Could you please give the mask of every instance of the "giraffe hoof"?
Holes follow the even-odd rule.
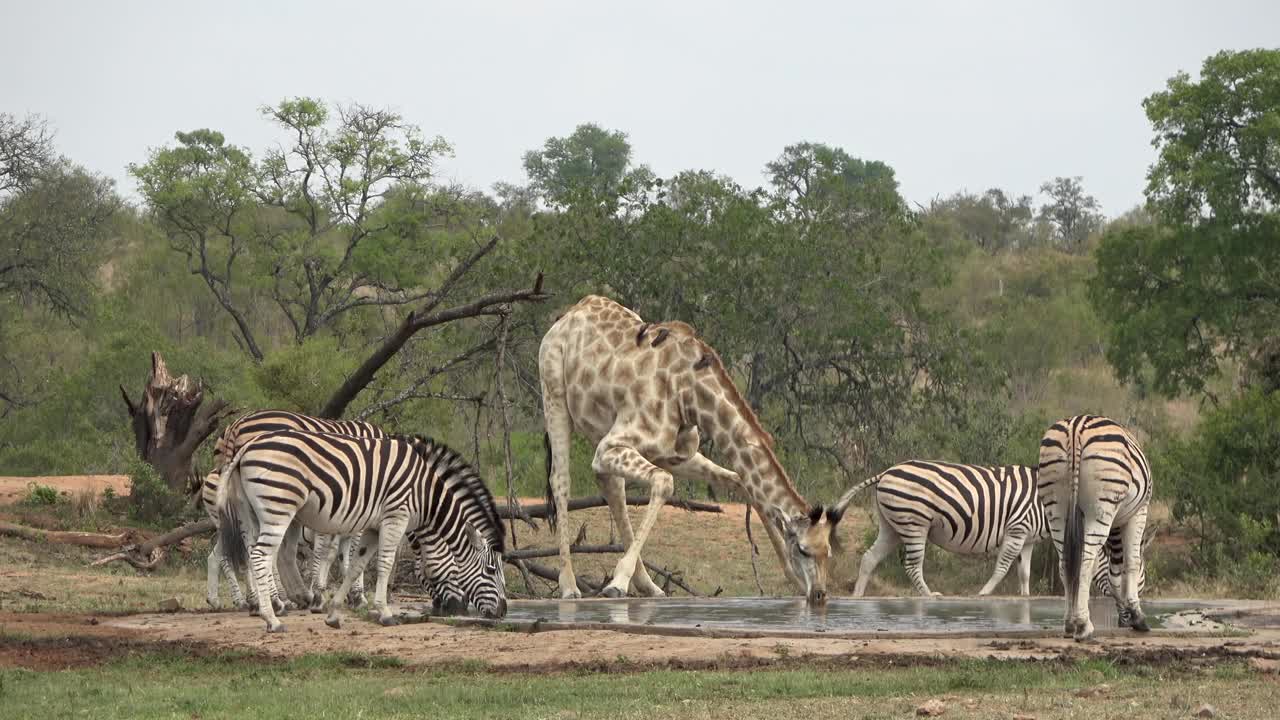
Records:
[[[581,599],[581,593],[576,590],[570,590],[562,593],[561,600],[572,600]]]
[[[269,633],[280,633],[285,632],[285,627],[282,622],[277,621],[274,623],[269,625],[266,631]]]
[[[335,629],[340,629],[342,624],[340,617],[335,617],[331,616],[326,618],[325,623],[328,626]]]
[[[607,586],[600,592],[601,596],[608,598],[620,598],[625,597],[625,592],[617,587],[611,586]]]
[[[1150,632],[1151,629],[1145,618],[1140,618],[1130,624],[1131,629],[1137,632],[1143,633]]]
[[[383,617],[379,617],[378,621],[380,625],[386,627],[399,625],[400,621],[398,617],[391,615]]]

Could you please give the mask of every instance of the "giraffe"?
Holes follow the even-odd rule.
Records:
[[[815,606],[826,601],[827,572],[841,510],[810,504],[799,494],[774,453],[773,442],[731,380],[718,354],[684,322],[645,323],[635,312],[607,298],[589,294],[559,317],[544,336],[539,349],[539,369],[546,427],[549,517],[558,527],[561,595],[565,599],[581,597],[572,564],[568,523],[554,521],[565,518],[570,491],[569,450],[574,430],[596,445],[592,466],[626,550],[614,568],[612,579],[601,593],[608,597],[624,596],[633,583],[638,594],[663,596],[646,571],[639,555],[677,478],[739,488],[747,494],[751,507],[762,519],[787,577]],[[626,479],[650,486],[650,502],[634,535],[625,502]],[[709,437],[732,470],[719,466],[698,452],[703,432]]]

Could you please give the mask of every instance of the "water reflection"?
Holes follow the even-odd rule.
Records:
[[[569,601],[564,600],[520,601],[510,605],[507,620],[530,621],[540,618],[569,623],[589,622],[736,629],[811,631],[965,632],[986,631],[1054,630],[1062,623],[1063,606],[1061,598],[899,598],[877,599],[834,598],[822,607],[810,607],[801,597],[787,598],[735,598],[689,599],[682,598]],[[1118,624],[1113,602],[1106,598],[1094,602],[1090,612],[1097,628],[1114,628]],[[1167,601],[1150,601],[1143,604],[1152,618],[1188,609],[1199,609],[1200,605]]]

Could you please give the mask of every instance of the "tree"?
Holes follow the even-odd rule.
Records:
[[[642,168],[630,168],[631,148],[626,136],[623,132],[606,130],[594,124],[588,123],[578,126],[570,136],[549,138],[541,150],[530,150],[524,156],[524,166],[531,187],[549,203],[562,206],[568,204],[577,195],[586,195],[601,198],[616,197],[622,194],[621,187],[626,178],[645,172]]]
[[[91,174],[54,154],[51,134],[44,122],[32,116],[20,121],[7,114],[0,114],[0,403],[4,403],[0,418],[13,408],[31,402],[35,392],[27,383],[29,361],[10,351],[15,339],[7,336],[11,330],[3,316],[20,307],[32,305],[69,319],[81,320],[86,317],[99,266],[105,258],[112,240],[111,221],[122,204],[109,180]]]
[[[996,252],[1007,249],[1024,248],[1032,243],[1032,222],[1034,215],[1031,196],[1027,195],[1015,197],[998,188],[992,188],[980,195],[960,191],[945,199],[932,201],[927,213],[928,219],[951,224],[960,236],[987,252]]]
[[[1122,378],[1147,385],[1162,394],[1203,393],[1217,400],[1187,441],[1171,443],[1163,473],[1168,479],[1176,518],[1199,520],[1201,559],[1209,573],[1243,573],[1272,582],[1280,543],[1275,495],[1280,469],[1275,431],[1280,413],[1280,260],[1280,50],[1222,52],[1205,59],[1198,81],[1181,72],[1143,102],[1154,129],[1157,160],[1148,173],[1147,199],[1152,222],[1118,224],[1105,233],[1097,251],[1098,274],[1090,286],[1090,298],[1110,330],[1107,357]],[[1231,359],[1245,368],[1236,387],[1211,384]]]
[[[1260,351],[1275,339],[1280,313],[1280,182],[1280,51],[1222,52],[1205,60],[1198,83],[1182,72],[1169,80],[1167,88],[1148,97],[1143,104],[1156,132],[1158,158],[1148,174],[1147,199],[1155,224],[1119,226],[1105,235],[1098,251],[1098,275],[1090,289],[1095,308],[1111,324],[1108,357],[1123,379],[1142,380],[1148,376],[1156,390],[1169,395],[1206,390],[1208,381],[1220,373],[1222,358],[1235,358],[1247,363],[1256,356],[1264,360],[1275,355]],[[1255,376],[1280,381],[1280,366],[1256,369]]]
[[[55,160],[52,134],[44,120],[33,115],[20,120],[8,113],[0,113],[0,199],[14,192],[28,188],[38,175],[49,167]]]
[[[94,281],[94,274],[105,255],[109,238],[109,222],[122,204],[109,180],[89,174],[65,161],[56,161],[38,170],[22,181],[18,192],[0,199],[0,296],[30,298],[63,315],[74,317],[84,317]]]
[[[268,151],[256,164],[247,150],[226,143],[223,134],[208,129],[176,134],[177,145],[152,152],[147,164],[130,166],[143,194],[176,251],[184,256],[192,273],[199,275],[237,326],[237,340],[256,361],[265,356],[244,306],[245,291],[255,289],[269,295],[291,327],[297,343],[334,324],[341,315],[362,307],[403,305],[424,299],[430,292],[413,286],[448,253],[422,253],[419,247],[433,207],[423,200],[435,161],[450,149],[442,139],[428,140],[394,113],[355,105],[337,108],[337,125],[330,128],[330,110],[320,101],[300,97],[262,111],[289,136],[289,145]]]
[[[1055,239],[1065,250],[1074,251],[1081,250],[1089,236],[1101,227],[1104,218],[1099,211],[1100,205],[1094,197],[1084,192],[1080,177],[1057,177],[1041,185],[1040,192],[1049,197],[1049,202],[1041,206],[1039,213],[1041,219],[1052,224],[1055,230]]]

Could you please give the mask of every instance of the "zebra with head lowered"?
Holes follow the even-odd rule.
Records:
[[[395,623],[386,603],[386,589],[396,549],[407,530],[447,544],[476,606],[487,617],[500,617],[506,612],[505,583],[501,560],[504,549],[502,529],[491,494],[478,474],[452,450],[427,438],[358,438],[342,435],[285,430],[260,436],[241,448],[224,472],[217,502],[221,540],[235,568],[244,566],[247,553],[253,566],[250,581],[261,593],[274,585],[272,565],[294,518],[319,533],[346,536],[361,534],[361,545],[339,591],[327,600],[328,625],[340,627],[339,602],[372,554],[371,546],[377,539],[378,575],[373,604],[382,625]],[[259,612],[271,633],[284,629],[269,602],[260,604]],[[245,535],[253,540],[251,551],[246,551]]]
[[[206,477],[201,491],[206,511],[217,521],[214,505],[222,469],[246,443],[263,434],[290,429],[374,438],[388,437],[388,433],[374,424],[360,421],[335,421],[283,410],[260,410],[247,413],[228,425],[214,445],[215,472]],[[340,552],[344,573],[349,566],[351,553],[355,548],[349,538],[338,544],[336,538],[304,532],[304,536],[311,534],[310,582],[295,598],[318,612],[320,597],[327,585],[333,551]],[[419,572],[417,576],[433,598],[433,609],[437,612],[462,612],[465,608],[464,597],[458,586]],[[207,598],[211,606],[218,607],[218,573],[215,567],[221,568],[228,577],[233,601],[238,607],[246,604],[235,579],[216,539],[209,558]],[[296,554],[288,542],[280,557],[285,573],[283,578],[277,571],[277,577],[282,584],[288,581],[295,589],[302,582],[294,560]],[[447,551],[422,540],[420,550],[436,556],[435,566],[447,572],[449,560]],[[347,600],[353,607],[364,604],[364,577],[359,575]],[[284,606],[278,594],[275,598],[277,609]],[[415,569],[422,566],[421,560],[415,560]],[[251,596],[249,604],[256,604]]]
[[[1044,511],[1037,499],[1035,467],[1017,465],[994,467],[917,460],[900,463],[848,490],[834,506],[843,510],[860,492],[875,485],[879,532],[874,545],[863,555],[853,596],[862,597],[876,567],[899,546],[904,545],[906,572],[918,594],[926,596],[941,594],[931,592],[923,577],[924,552],[929,540],[956,554],[984,555],[999,551],[995,571],[978,595],[991,595],[1017,558],[1020,595],[1030,595],[1031,558],[1036,542],[1049,536]],[[1094,578],[1100,593],[1111,594],[1110,582],[1105,572]]]
[[[1059,558],[1066,599],[1065,636],[1087,641],[1095,631],[1089,615],[1089,583],[1081,580],[1090,577],[1103,547],[1110,547],[1109,574],[1121,626],[1144,632],[1150,630],[1140,606],[1143,540],[1152,491],[1151,468],[1132,433],[1106,416],[1079,415],[1056,422],[1047,430],[1040,443],[1038,492]]]

